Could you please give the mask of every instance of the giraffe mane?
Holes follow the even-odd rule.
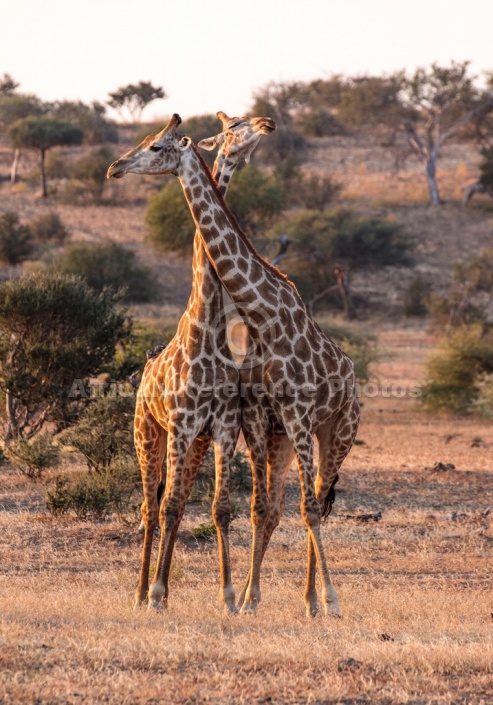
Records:
[[[299,297],[296,286],[290,281],[288,277],[261,255],[250,240],[243,231],[239,224],[237,219],[226,204],[223,197],[218,188],[215,182],[210,169],[199,151],[197,146],[192,142],[192,148],[204,168],[210,177],[211,184],[220,201],[225,213],[230,221],[232,226],[241,234],[243,242],[253,255],[259,258],[264,266],[276,277],[290,285]]]

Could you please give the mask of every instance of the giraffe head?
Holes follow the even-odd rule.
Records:
[[[156,135],[149,135],[136,147],[130,150],[119,159],[111,164],[107,172],[107,178],[122,178],[126,173],[149,174],[167,174],[174,173],[179,166],[182,153],[191,147],[192,142],[190,138],[179,135],[177,129],[181,123],[181,119],[178,114],[174,114],[164,129]]]
[[[224,156],[237,162],[244,160],[248,162],[262,135],[268,135],[276,129],[275,123],[270,117],[228,117],[224,112],[220,111],[216,114],[223,124],[222,132],[210,138],[204,139],[197,145],[201,148],[209,151],[217,147]]]

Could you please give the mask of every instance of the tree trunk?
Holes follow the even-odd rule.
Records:
[[[7,390],[5,395],[6,409],[6,415],[7,421],[6,423],[4,439],[5,445],[8,445],[11,440],[16,436],[16,425],[14,409],[14,400],[10,391],[11,390]]]
[[[336,277],[337,285],[343,303],[344,313],[347,320],[354,320],[356,317],[356,312],[350,295],[349,286],[347,279],[347,270],[337,266],[333,270]]]
[[[43,149],[39,151],[41,151],[41,169],[42,191],[42,196],[43,198],[47,198],[48,193],[47,192],[46,171],[45,164],[45,150]]]
[[[429,191],[430,199],[432,205],[440,205],[441,201],[436,180],[436,156],[430,156],[426,163],[426,177]]]
[[[20,149],[16,148],[14,152],[14,157],[11,169],[11,173],[10,178],[11,185],[14,185],[17,181],[18,166],[20,159]]]
[[[483,184],[476,182],[469,187],[466,192],[461,205],[466,206],[474,195],[477,193],[487,193],[487,191]]]

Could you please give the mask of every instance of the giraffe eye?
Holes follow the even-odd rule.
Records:
[[[161,151],[163,148],[162,146],[154,145],[153,144],[150,148],[150,151],[157,152]]]
[[[233,129],[237,127],[241,124],[239,121],[238,121],[231,123],[228,127],[228,129]]]

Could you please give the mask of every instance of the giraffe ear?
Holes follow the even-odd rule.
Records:
[[[180,151],[185,151],[191,146],[192,142],[191,138],[187,136],[183,136],[180,140],[178,144]]]
[[[203,139],[198,143],[198,147],[207,151],[211,151],[222,142],[222,134],[211,137]]]

